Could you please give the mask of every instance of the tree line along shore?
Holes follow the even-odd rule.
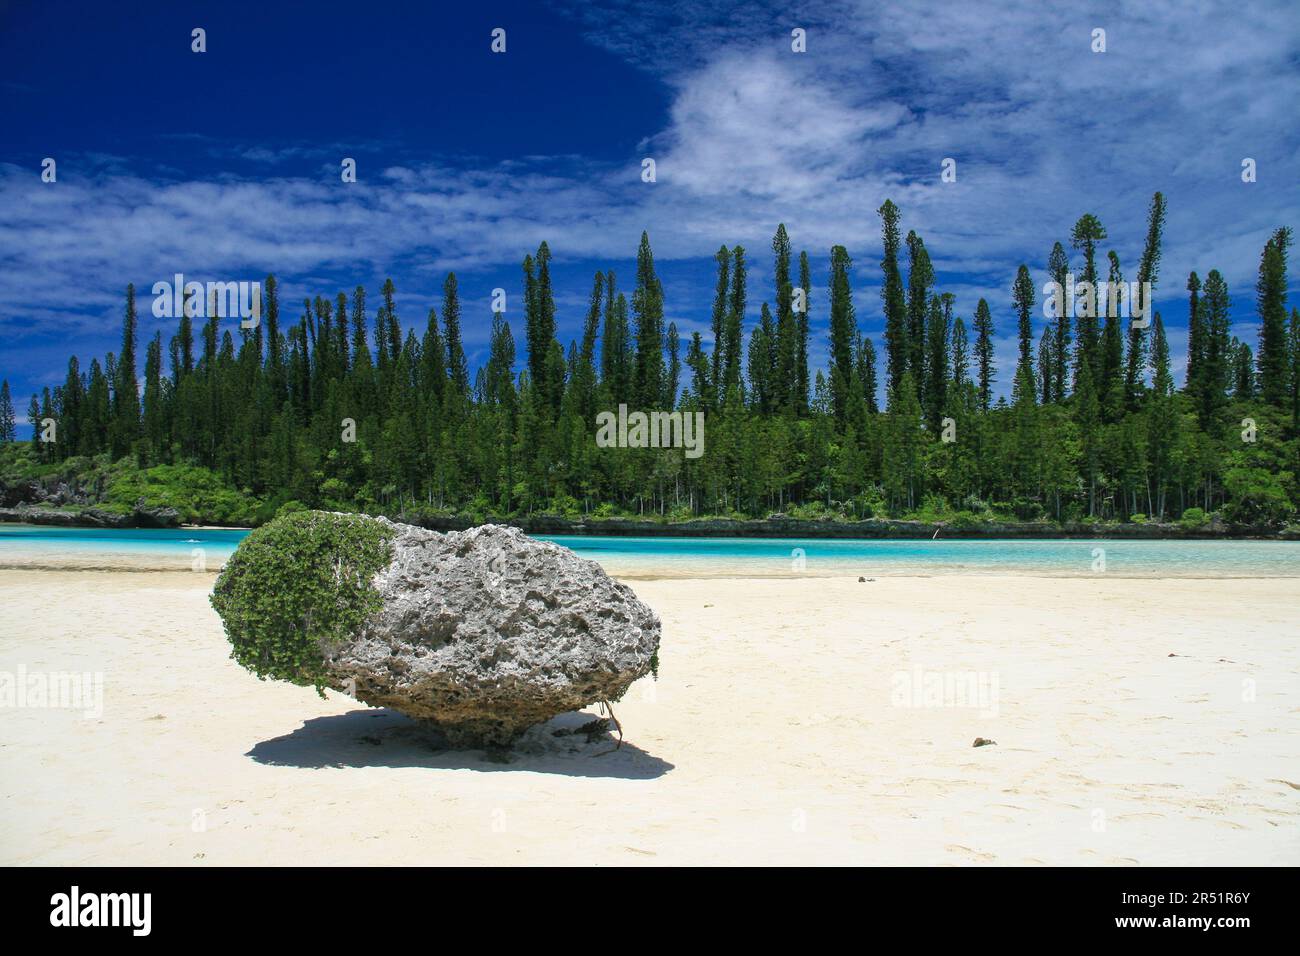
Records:
[[[305,300],[295,321],[282,317],[276,278],[264,280],[262,320],[252,328],[220,320],[215,304],[189,300],[170,337],[158,330],[144,345],[143,379],[138,375],[138,314],[134,287],[128,285],[121,348],[86,367],[70,356],[65,382],[30,398],[31,441],[17,441],[8,381],[0,385],[0,507],[57,523],[91,510],[107,521],[260,525],[281,511],[314,508],[383,514],[435,527],[490,521],[581,529],[634,523],[641,533],[690,533],[693,527],[759,534],[784,525],[835,536],[894,536],[904,526],[969,535],[1049,536],[1083,533],[1159,536],[1292,533],[1300,493],[1300,311],[1286,308],[1288,227],[1276,229],[1262,250],[1251,309],[1234,321],[1234,301],[1218,269],[1186,277],[1189,346],[1184,386],[1176,388],[1163,321],[1128,322],[1111,309],[1066,302],[1035,336],[1036,291],[1026,263],[1016,268],[1007,304],[978,300],[968,321],[939,283],[922,237],[902,230],[899,208],[888,200],[881,207],[884,332],[879,342],[863,334],[855,317],[849,251],[832,247],[827,301],[814,302],[808,253],[795,255],[783,224],[772,239],[774,301],[753,310],[747,291],[748,252],[741,246],[719,248],[711,341],[665,322],[664,293],[645,233],[626,290],[612,270],[595,273],[579,338],[561,346],[547,243],[523,259],[523,356],[504,312],[493,313],[487,361],[471,373],[463,346],[457,277],[451,273],[420,328],[400,321],[390,278],[372,316],[365,288]],[[679,448],[601,447],[594,439],[598,414],[620,407],[704,413],[703,453],[692,459]],[[1047,255],[1047,272],[1062,288],[1124,285],[1123,267],[1099,218],[1085,213]],[[1165,197],[1154,194],[1136,283],[1158,284]],[[810,315],[827,308],[828,367],[809,367]],[[1017,329],[1016,368],[998,369],[993,348],[998,326]],[[1000,377],[1010,375],[1010,398],[993,398]]]

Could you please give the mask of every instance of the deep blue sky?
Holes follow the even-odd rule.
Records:
[[[173,0],[135,0],[128,4],[55,2],[4,4],[2,39],[7,160],[16,161],[90,150],[170,164],[185,175],[259,175],[266,171],[256,162],[230,162],[188,146],[192,137],[275,150],[317,147],[338,141],[385,162],[390,146],[413,156],[453,155],[489,163],[535,154],[575,152],[596,159],[619,160],[665,115],[667,92],[615,56],[584,41],[571,22],[547,15],[532,4],[447,5],[422,3],[178,3]],[[508,55],[488,55],[489,33],[497,25],[508,29]],[[190,31],[198,25],[208,30],[208,51],[200,56],[191,51]]]
[[[148,313],[150,285],[179,271],[198,280],[280,277],[290,318],[304,295],[331,294],[394,277],[403,324],[421,326],[449,267],[459,273],[471,363],[483,360],[492,287],[513,294],[507,316],[520,336],[519,261],[545,237],[554,252],[561,337],[567,343],[579,326],[594,269],[615,268],[626,286],[640,231],[648,228],[665,284],[667,311],[683,333],[708,329],[714,249],[741,242],[751,251],[751,324],[769,293],[770,236],[781,220],[814,262],[814,361],[824,362],[826,257],[831,243],[845,243],[855,263],[855,306],[864,331],[880,336],[878,204],[891,196],[925,240],[961,316],[987,296],[999,328],[1003,387],[1011,380],[1013,341],[1009,287],[1019,261],[1029,263],[1040,285],[1047,252],[1083,211],[1099,214],[1131,280],[1136,270],[1150,193],[1163,189],[1170,205],[1159,301],[1178,362],[1184,347],[1186,272],[1220,268],[1233,290],[1235,331],[1254,341],[1253,280],[1264,238],[1279,224],[1299,225],[1300,139],[1293,113],[1300,96],[1300,20],[1285,3],[1259,5],[1247,19],[1235,4],[1106,3],[1088,10],[1011,0],[978,9],[935,2],[803,4],[479,4],[189,3],[0,3],[0,260],[0,375],[9,380],[21,418],[31,392],[62,380],[70,351],[83,361],[117,347],[123,288],[144,289],[142,338],[159,325]],[[1248,155],[1259,163],[1258,183],[1242,184],[1239,163]],[[360,182],[340,183],[339,161],[354,156]],[[790,28],[808,30],[808,53],[790,52]],[[958,160],[958,183],[939,183],[942,158]],[[58,160],[58,183],[39,182],[43,157]],[[507,54],[489,52],[491,29],[507,29]],[[209,52],[191,53],[190,30],[205,27]],[[639,181],[644,156],[657,159],[658,183]],[[1107,29],[1107,52],[1090,51],[1092,28]]]

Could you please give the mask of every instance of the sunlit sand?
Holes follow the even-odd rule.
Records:
[[[567,733],[593,716],[569,716],[530,734],[510,759],[434,750],[408,720],[335,694],[258,680],[231,662],[219,620],[206,603],[212,573],[0,571],[0,671],[102,673],[102,715],[30,705],[6,708],[0,726],[0,864],[650,864],[681,863],[1054,864],[1294,864],[1300,861],[1300,653],[1295,642],[1295,581],[992,577],[636,580],[632,586],[664,619],[661,680],[642,680],[615,707],[625,742]],[[960,695],[971,676],[981,680],[979,699]]]

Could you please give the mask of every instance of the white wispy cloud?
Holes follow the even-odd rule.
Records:
[[[969,317],[979,296],[988,298],[1002,329],[1010,330],[1009,289],[1018,262],[1030,264],[1041,287],[1047,251],[1086,210],[1099,215],[1131,279],[1136,271],[1151,193],[1165,190],[1169,209],[1160,299],[1179,301],[1188,271],[1220,268],[1236,293],[1238,323],[1247,328],[1258,252],[1274,227],[1300,219],[1300,136],[1291,117],[1300,95],[1298,22],[1283,3],[1264,3],[1247,16],[1232,3],[1114,2],[1083,11],[1066,4],[1011,2],[966,5],[943,2],[784,4],[627,3],[574,6],[568,13],[591,40],[636,64],[672,91],[667,121],[647,131],[639,151],[613,163],[576,156],[529,156],[489,165],[464,157],[386,159],[360,155],[358,184],[343,184],[330,151],[272,151],[254,145],[218,146],[257,170],[205,182],[121,156],[62,156],[58,184],[42,184],[34,169],[0,165],[0,304],[0,329],[14,342],[36,323],[73,330],[116,323],[122,286],[172,275],[255,277],[272,270],[286,278],[286,299],[328,290],[307,283],[346,271],[346,287],[396,272],[417,278],[416,289],[401,288],[411,316],[435,300],[445,270],[488,270],[514,264],[545,238],[559,257],[596,261],[627,257],[646,228],[661,262],[709,257],[721,242],[750,248],[754,313],[765,294],[769,238],[780,221],[822,267],[831,244],[846,244],[855,261],[858,315],[865,328],[878,328],[879,204],[889,196],[903,209],[904,227],[923,234],[944,288],[957,294],[957,312]],[[667,304],[684,329],[705,325],[712,289],[685,284],[692,301]],[[808,29],[808,53],[790,52],[791,28]],[[282,174],[290,160],[320,164],[311,176]],[[576,289],[566,322],[579,322],[587,290]],[[1258,183],[1239,180],[1243,157],[1258,161]],[[957,160],[957,183],[940,182],[940,161]],[[641,159],[656,159],[658,182],[641,182]],[[1106,29],[1107,52],[1091,52],[1093,28]],[[486,299],[489,289],[465,289],[466,298]]]

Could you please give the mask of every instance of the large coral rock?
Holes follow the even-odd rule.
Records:
[[[328,683],[371,705],[389,707],[412,717],[432,721],[454,746],[503,746],[536,723],[601,700],[618,700],[632,682],[650,672],[660,641],[660,622],[654,612],[594,563],[560,546],[531,538],[514,528],[489,525],[447,535],[386,521],[394,532],[392,562],[372,578],[382,602],[351,639],[324,649]]]

